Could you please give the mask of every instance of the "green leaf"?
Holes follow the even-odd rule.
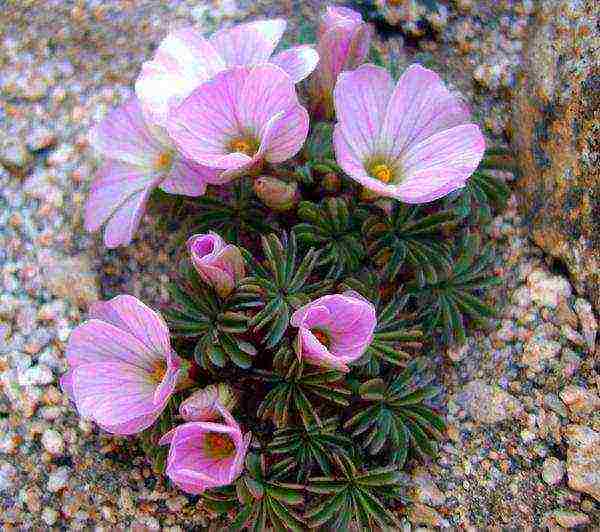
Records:
[[[362,435],[364,448],[367,448],[370,454],[378,454],[384,450],[399,458],[405,460],[410,441],[415,449],[430,454],[435,452],[431,440],[437,438],[445,429],[444,420],[423,403],[439,395],[439,388],[429,385],[421,386],[417,384],[422,368],[422,364],[412,363],[400,374],[388,376],[387,380],[375,379],[366,382],[361,385],[359,392],[364,402],[357,406],[357,412],[346,421],[345,428],[351,431],[354,436]],[[377,393],[370,393],[374,389]]]

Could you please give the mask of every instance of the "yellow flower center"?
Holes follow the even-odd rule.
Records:
[[[206,456],[212,459],[218,460],[230,457],[234,455],[236,447],[234,442],[229,435],[215,432],[211,432],[204,434],[203,447]]]
[[[256,153],[257,149],[257,142],[250,138],[238,138],[231,142],[230,147],[231,152],[236,152],[243,153],[251,157]]]
[[[324,331],[319,329],[315,329],[311,331],[312,333],[319,342],[327,348],[329,348],[331,341],[329,335]]]
[[[372,172],[372,176],[381,181],[385,183],[389,183],[393,176],[392,170],[385,164],[378,164],[373,167]]]
[[[153,382],[157,384],[161,383],[166,373],[167,369],[167,364],[165,360],[157,360],[154,364],[150,377]]]
[[[160,154],[157,159],[155,164],[158,170],[165,170],[169,169],[172,163],[173,159],[173,155],[171,151],[167,151]]]

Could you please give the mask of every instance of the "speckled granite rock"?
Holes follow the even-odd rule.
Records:
[[[525,195],[524,212],[532,230],[532,238],[545,251],[564,262],[572,276],[576,290],[592,299],[596,309],[600,309],[600,60],[598,53],[600,5],[595,0],[541,0],[525,49],[524,61],[515,93],[512,128],[514,146],[518,154],[522,176],[518,184]]]
[[[568,440],[567,465],[567,471],[569,486],[574,489],[592,495],[596,500],[600,501],[600,433],[582,425],[570,425],[566,430],[566,436]]]

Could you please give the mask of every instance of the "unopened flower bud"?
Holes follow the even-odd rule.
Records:
[[[285,182],[273,177],[267,176],[262,176],[254,180],[254,190],[256,194],[266,206],[276,211],[285,211],[290,209],[298,202],[299,198],[298,185],[294,182]]]
[[[239,281],[245,274],[245,264],[240,250],[235,246],[227,243],[217,234],[212,232],[208,234],[200,234],[192,236],[187,243],[192,263],[203,281],[213,287],[221,297],[226,297],[233,291]]]
[[[234,409],[238,401],[238,396],[231,387],[223,383],[209,385],[202,389],[197,391],[181,403],[179,410],[184,421],[213,421],[219,419],[220,413],[215,404],[217,402],[226,410],[230,412]]]

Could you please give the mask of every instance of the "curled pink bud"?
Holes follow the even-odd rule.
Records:
[[[329,6],[322,16],[319,31],[319,40],[317,48],[320,59],[319,63],[311,79],[310,91],[316,108],[316,112],[327,118],[332,118],[334,113],[332,95],[337,78],[342,71],[354,69],[364,62],[368,54],[372,36],[372,30],[363,20],[360,14],[348,8]]]
[[[355,292],[349,291],[342,294],[328,295],[311,302],[297,310],[292,316],[291,325],[299,328],[296,348],[299,357],[313,364],[343,371],[349,371],[348,363],[355,361],[361,357],[371,343],[376,325],[376,312],[373,305]]]
[[[231,387],[223,383],[209,385],[202,389],[197,391],[181,403],[179,410],[182,417],[185,421],[213,421],[218,419],[221,415],[219,410],[216,405],[217,402],[225,409],[230,412],[234,409],[238,401],[238,397]]]
[[[186,242],[192,263],[203,281],[214,288],[221,297],[226,297],[233,291],[239,281],[245,274],[245,264],[241,252],[236,246],[226,243],[217,233],[211,233],[194,235]]]

